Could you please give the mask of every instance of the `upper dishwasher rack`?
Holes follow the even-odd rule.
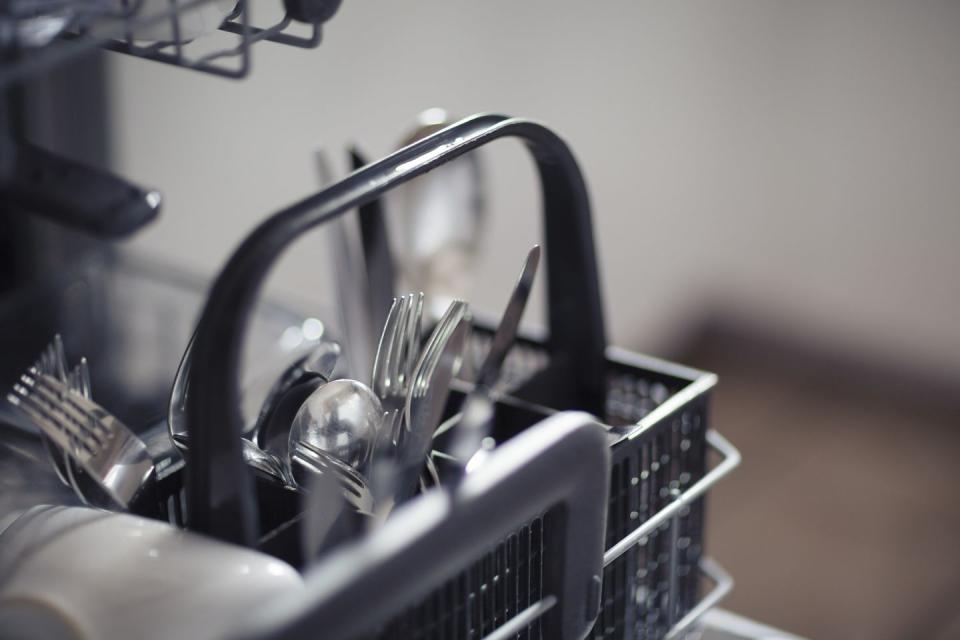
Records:
[[[330,18],[340,5],[340,0],[276,0],[255,3],[242,0],[0,0],[0,90],[84,52],[97,47],[229,78],[243,78],[251,70],[251,45],[263,40],[301,48],[315,48],[320,44],[323,22]]]

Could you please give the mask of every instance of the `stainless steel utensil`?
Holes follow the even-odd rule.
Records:
[[[404,411],[407,428],[401,440],[397,456],[399,468],[394,504],[399,504],[415,493],[421,472],[427,462],[434,434],[442,416],[450,389],[450,383],[459,368],[470,327],[467,303],[458,300],[451,303],[427,342],[414,373]]]
[[[324,381],[329,380],[340,356],[340,346],[332,342],[322,342],[309,352],[291,363],[276,381],[266,396],[252,433],[257,442],[249,441],[244,446],[244,457],[258,468],[263,468],[261,453],[266,452],[281,460],[281,467],[286,457],[285,447],[276,444],[285,445],[288,438],[288,431],[279,430],[269,420],[277,406],[292,388],[307,379],[318,378]],[[175,376],[168,406],[167,425],[171,441],[183,452],[189,447],[186,426],[186,404],[193,358],[194,335],[190,340],[185,350]],[[273,448],[280,449],[284,457],[279,456]],[[273,443],[276,447],[266,447],[268,442]]]
[[[298,444],[305,444],[322,451],[363,475],[367,470],[374,442],[383,419],[383,410],[380,401],[371,389],[358,381],[347,379],[338,379],[321,385],[305,400],[293,419],[289,435],[289,451],[293,452]]]
[[[7,399],[22,411],[59,447],[68,453],[112,500],[118,506],[125,510],[134,508],[142,498],[151,498],[155,488],[155,467],[145,445],[131,430],[101,406],[71,390],[66,384],[49,375],[40,373],[32,367],[27,373],[23,374]]]
[[[329,473],[312,473],[313,478],[305,478],[301,473],[301,479],[308,483],[305,495],[302,500],[303,510],[303,518],[301,526],[301,547],[303,558],[309,560],[318,556],[323,549],[329,545],[332,532],[348,506],[341,483]]]
[[[539,245],[534,245],[527,254],[521,272],[493,337],[486,357],[478,372],[473,390],[469,393],[462,406],[460,422],[455,429],[448,453],[467,464],[481,449],[481,445],[488,436],[493,412],[492,394],[505,360],[516,338],[519,327],[536,275],[541,252]]]
[[[406,286],[413,290],[424,291],[430,303],[433,318],[439,316],[451,300],[464,296],[468,290],[474,262],[482,241],[486,218],[484,194],[484,171],[480,154],[473,152],[456,159],[424,176],[400,186],[388,197],[397,214],[396,261]],[[400,145],[407,146],[450,125],[453,121],[444,109],[432,108],[421,113],[413,130]]]
[[[337,303],[336,307],[339,312],[349,373],[354,379],[367,380],[373,358],[374,327],[368,298],[364,293],[367,288],[366,267],[355,231],[351,226],[354,219],[350,215],[331,222],[329,240],[330,252],[333,258]],[[316,151],[315,156],[319,187],[325,188],[334,182],[335,177],[328,152],[321,148]]]
[[[79,364],[71,370],[68,365],[62,338],[60,334],[55,334],[52,340],[42,352],[34,366],[38,372],[50,375],[64,383],[73,391],[89,399],[91,398],[91,386],[89,369],[86,359],[82,358]],[[57,446],[41,430],[41,439],[58,478],[66,485],[71,488],[84,504],[89,504],[96,499],[95,491],[90,495],[89,486],[86,491],[82,479],[83,473],[77,466],[68,453]]]
[[[383,203],[381,199],[376,199],[359,207],[357,216],[367,280],[366,292],[370,321],[373,328],[384,326],[394,295],[396,282],[394,262],[390,245],[387,220],[383,210]],[[361,152],[353,146],[349,151],[352,168],[356,170],[368,164]]]
[[[291,465],[293,474],[298,486],[309,488],[314,480],[316,474],[326,475],[336,479],[343,491],[343,495],[347,502],[360,512],[366,514],[372,514],[374,509],[374,499],[363,476],[354,469],[326,452],[306,442],[297,442],[291,449]]]
[[[290,485],[291,481],[283,463],[278,457],[260,448],[250,440],[242,438],[243,458],[247,465],[262,472],[284,486]]]
[[[274,384],[264,401],[253,432],[257,444],[264,450],[274,455],[285,464],[289,456],[289,438],[292,422],[300,406],[318,386],[330,380],[341,353],[340,346],[336,343],[323,343],[291,365]],[[305,384],[312,380],[313,384]]]
[[[411,294],[395,299],[389,311],[380,340],[372,376],[372,389],[381,400],[385,414],[375,447],[374,457],[392,454],[398,445],[402,434],[404,410],[410,385],[421,347],[423,294]]]

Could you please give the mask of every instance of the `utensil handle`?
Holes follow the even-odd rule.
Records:
[[[188,527],[225,540],[250,545],[257,539],[256,510],[250,475],[243,465],[241,455],[239,403],[239,368],[241,347],[255,299],[267,274],[284,250],[303,233],[354,208],[368,204],[391,189],[500,137],[524,140],[536,163],[542,188],[548,277],[548,305],[551,350],[569,363],[569,376],[582,407],[593,408],[602,404],[605,339],[601,301],[588,198],[584,179],[569,148],[556,133],[536,122],[499,115],[479,115],[461,121],[352,173],[345,179],[286,208],[263,221],[235,251],[215,281],[201,317],[195,349],[196,357],[188,402],[188,427],[192,445],[187,466]]]

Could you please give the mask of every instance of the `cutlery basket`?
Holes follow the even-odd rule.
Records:
[[[515,490],[499,492],[485,515],[494,521],[517,516],[501,529],[468,526],[478,515],[458,503],[479,505],[476,495],[452,496],[449,519],[413,535],[410,549],[391,544],[371,547],[367,556],[350,547],[374,544],[363,539],[317,566],[314,578],[316,599],[265,617],[251,637],[310,637],[322,629],[351,629],[339,637],[426,639],[457,638],[677,638],[732,587],[729,577],[703,555],[704,493],[739,462],[738,452],[708,425],[708,401],[716,376],[606,346],[586,187],[572,155],[555,133],[532,121],[489,115],[470,118],[363,168],[346,179],[268,218],[240,246],[215,282],[198,325],[187,413],[192,450],[185,473],[171,475],[170,496],[179,492],[180,475],[185,479],[186,509],[178,508],[188,527],[232,542],[258,546],[286,558],[297,539],[296,499],[264,495],[262,481],[253,485],[241,459],[237,410],[237,362],[248,315],[264,277],[283,249],[301,234],[353,208],[371,203],[392,187],[499,137],[519,137],[530,147],[542,180],[547,261],[549,333],[523,337],[505,362],[505,388],[496,403],[493,434],[499,445],[492,455],[524,457],[518,442],[536,444],[547,426],[590,414],[602,421],[602,462],[584,472],[575,458],[565,467],[543,467],[535,457],[512,469]],[[489,345],[491,331],[478,319],[470,347],[479,359]],[[445,493],[428,492],[399,511],[397,519],[438,502]],[[428,541],[437,536],[432,552],[413,558],[414,543]],[[543,486],[548,479],[573,494],[556,496]],[[547,496],[533,511],[527,486]],[[482,488],[488,464],[467,479]],[[708,471],[707,456],[712,448],[724,459]],[[594,479],[571,487],[568,472]],[[704,575],[716,584],[708,595],[700,593]],[[460,397],[454,393],[447,414],[455,413]],[[461,394],[470,390],[469,379],[456,382]],[[475,550],[451,556],[450,545]],[[555,506],[559,497],[581,509]],[[383,538],[382,529],[365,538]],[[583,585],[570,578],[587,576]],[[345,562],[352,552],[356,566]]]
[[[608,349],[604,419],[611,456],[601,610],[589,637],[597,639],[639,639],[676,637],[732,586],[728,577],[703,555],[704,493],[737,460],[733,448],[708,427],[708,400],[716,376],[621,350]],[[418,604],[399,615],[376,637],[398,639],[483,638],[544,598],[540,577],[545,565],[571,561],[562,557],[551,557],[549,521],[539,517],[522,526]],[[513,349],[507,361],[505,374],[510,388],[497,402],[492,435],[500,443],[554,412],[549,406],[522,399],[523,388],[549,367],[549,354],[542,340],[526,338]],[[492,332],[479,327],[473,335],[474,356],[481,362]],[[709,449],[717,449],[725,460],[708,476],[707,459]],[[545,638],[535,621],[515,637]],[[701,583],[704,575],[717,584],[709,595],[701,599]],[[457,412],[463,394],[453,394],[449,414]]]
[[[709,393],[717,380],[714,375],[614,348],[608,349],[604,419],[611,456],[609,495],[597,495],[595,500],[607,500],[601,610],[589,638],[610,640],[676,637],[731,588],[730,579],[703,554],[704,492],[736,463],[737,453],[708,426]],[[547,565],[572,561],[550,553],[550,519],[541,516],[524,523],[427,596],[398,613],[372,637],[390,639],[484,638],[544,599],[542,576]],[[523,399],[524,388],[549,368],[549,355],[542,339],[526,336],[512,350],[504,366],[505,393],[497,400],[491,434],[497,442],[505,442],[556,412],[550,406]],[[298,525],[300,502],[295,492],[278,488],[268,478],[257,476],[255,482],[260,514],[260,548],[299,566],[301,562]],[[163,476],[164,517],[183,525],[181,473],[177,472]],[[473,332],[470,356],[481,362],[493,332],[480,324]],[[471,381],[458,380],[446,414],[455,414]],[[539,620],[534,620],[515,636],[519,638],[544,638]],[[709,450],[718,450],[725,460],[708,474],[707,459]],[[702,598],[701,587],[704,576],[716,584],[711,592]]]

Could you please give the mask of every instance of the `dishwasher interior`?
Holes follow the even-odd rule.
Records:
[[[0,567],[20,576],[0,589],[0,629],[18,629],[19,637],[120,637],[130,631],[117,609],[138,612],[138,637],[322,638],[560,638],[649,639],[694,637],[708,632],[704,616],[732,589],[732,579],[704,550],[707,492],[740,462],[739,452],[711,425],[709,406],[716,375],[608,345],[587,188],[573,151],[558,133],[533,119],[486,113],[426,128],[395,153],[371,162],[357,157],[353,173],[298,201],[276,203],[209,283],[174,267],[120,256],[111,245],[148,228],[163,206],[163,185],[141,186],[102,168],[53,153],[29,134],[38,99],[25,100],[25,85],[95,48],[237,81],[254,72],[258,47],[288,46],[322,57],[322,31],[335,28],[339,0],[254,3],[247,0],[50,0],[0,5],[0,88],[3,92],[0,186],[8,257],[0,306],[3,364],[6,491],[0,545],[22,553],[0,552]],[[547,328],[518,329],[526,294],[523,274],[502,317],[469,311],[464,301],[400,295],[383,204],[387,194],[433,176],[501,138],[523,141],[536,167],[541,193]],[[305,315],[260,295],[267,274],[289,245],[312,230],[353,223],[360,243],[344,237],[340,297],[327,317]],[[186,601],[201,605],[228,570],[214,563],[192,585],[162,578],[190,558],[216,558],[221,548],[252,555],[239,566],[292,582],[271,592],[265,577],[253,603],[226,589],[203,621],[176,612]],[[104,563],[85,579],[102,581],[114,607],[84,605],[70,589],[88,564],[44,551],[42,541],[60,536],[65,553],[93,554],[116,535],[128,569]],[[370,443],[338,423],[313,440],[288,437],[314,398],[329,397],[315,421],[344,416],[370,392],[374,388]],[[148,563],[162,547],[121,547],[126,530],[171,543],[169,566]],[[147,603],[124,591],[125,581],[142,582],[157,601]],[[84,527],[106,531],[100,542],[77,548]],[[533,249],[522,273],[534,278],[541,249]],[[53,562],[73,577],[52,588]],[[175,379],[166,364],[184,354]]]

